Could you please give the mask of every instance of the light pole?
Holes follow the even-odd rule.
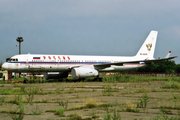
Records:
[[[23,37],[17,37],[16,41],[17,39],[17,43],[18,41],[19,43],[20,44],[15,46],[19,46],[19,56],[21,53],[21,42],[23,42]],[[20,71],[19,74],[19,78],[21,74],[21,73]]]
[[[17,37],[16,41],[17,40],[18,43],[19,41],[19,46],[18,44],[19,48],[19,56],[21,53],[21,42],[23,42],[23,37]],[[17,46],[17,45],[16,44],[16,46]]]

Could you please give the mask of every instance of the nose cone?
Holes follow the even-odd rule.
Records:
[[[7,70],[8,68],[8,63],[4,63],[2,66],[2,68],[3,70]]]

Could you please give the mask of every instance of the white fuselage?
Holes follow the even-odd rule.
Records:
[[[29,54],[26,54],[22,55],[16,55],[10,58],[7,62],[3,64],[3,68],[8,69],[6,70],[17,72],[15,71],[24,72],[31,72],[35,71],[44,72],[70,72],[72,67],[80,67],[84,66],[91,67],[94,65],[99,64],[112,63],[129,61],[141,60],[136,57],[126,57],[106,56],[89,56],[69,55],[47,55]],[[104,69],[97,70],[101,72],[106,71],[121,71],[130,70],[136,68],[141,67],[145,65],[146,64],[143,63],[139,64],[123,64],[122,66],[110,65],[112,66]]]

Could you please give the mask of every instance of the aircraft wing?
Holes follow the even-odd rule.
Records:
[[[130,63],[137,63],[138,64],[142,62],[143,63],[148,64],[154,62],[158,62],[171,59],[177,58],[177,56],[173,56],[175,57],[171,57],[159,59],[148,60],[144,60],[130,61],[121,62],[113,63],[101,64],[97,64],[93,66],[97,69],[103,69],[109,67],[111,67],[111,65],[122,66],[125,64]]]

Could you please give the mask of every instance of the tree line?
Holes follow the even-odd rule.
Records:
[[[180,64],[176,64],[175,61],[171,60],[164,60],[166,61],[155,62],[157,63],[152,63],[143,67],[137,69],[135,72],[152,72],[167,73],[180,73]]]

